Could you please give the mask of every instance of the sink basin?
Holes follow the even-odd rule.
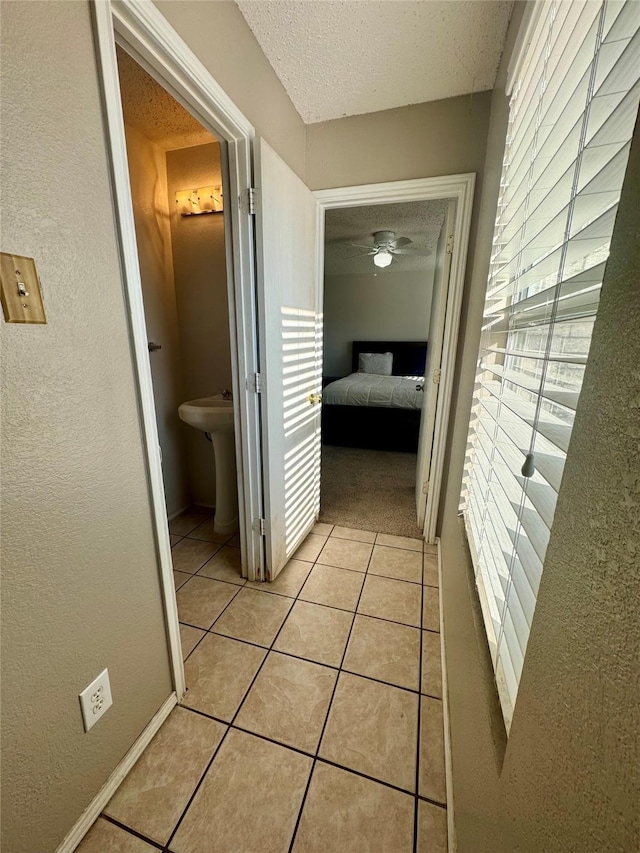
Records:
[[[233,433],[234,425],[233,400],[222,398],[222,394],[201,398],[184,403],[179,406],[179,415],[182,420],[197,429],[211,434],[218,433]]]
[[[233,401],[219,394],[186,402],[180,405],[178,409],[179,417],[192,427],[210,435],[215,458],[216,500],[214,519],[214,531],[223,534],[237,533],[239,526],[237,484],[235,449]]]

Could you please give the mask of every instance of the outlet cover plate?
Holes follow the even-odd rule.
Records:
[[[92,727],[103,715],[113,703],[108,672],[106,667],[79,695],[85,731],[89,731]]]

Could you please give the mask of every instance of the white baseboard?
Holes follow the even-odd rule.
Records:
[[[200,508],[207,509],[212,511],[215,510],[215,505],[208,504],[196,502],[190,502],[182,507],[170,513],[167,517],[168,521],[172,521],[179,516],[188,509],[193,506]]]
[[[439,618],[440,622],[442,681],[442,693],[444,728],[445,774],[447,805],[448,853],[456,853],[457,847],[454,817],[451,741],[449,721],[448,687],[446,663],[442,589],[442,566],[441,543],[437,538],[438,556],[439,604],[440,608]]]
[[[122,760],[115,769],[105,784],[94,798],[59,846],[56,853],[72,853],[78,846],[128,773],[177,703],[177,697],[175,691],[165,701]]]
[[[176,518],[188,509],[192,504],[188,503],[182,507],[172,512],[167,514],[168,521],[171,521]]]

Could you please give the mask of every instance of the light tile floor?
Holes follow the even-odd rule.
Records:
[[[241,578],[238,539],[215,535],[208,512],[193,508],[171,523],[176,586],[188,691],[181,705],[173,711],[79,847],[80,853],[140,853],[157,850],[179,853],[446,853],[447,825],[436,551],[420,541],[319,523],[273,584],[247,583]]]

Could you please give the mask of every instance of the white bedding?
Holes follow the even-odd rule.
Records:
[[[416,390],[416,385],[423,389],[424,377],[410,376],[386,376],[364,373],[354,373],[328,384],[323,391],[323,404],[334,405],[361,406],[412,409],[421,409],[424,395],[422,390]]]

